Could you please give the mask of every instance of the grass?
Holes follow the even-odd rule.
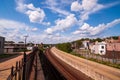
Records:
[[[6,58],[17,55],[18,54],[0,54],[0,59]]]
[[[102,64],[113,67],[119,69],[120,69],[120,64],[115,64],[108,62],[98,60],[93,58],[89,58],[88,60],[96,62]],[[77,56],[81,58],[88,59],[83,56],[74,52],[69,53],[76,56]]]

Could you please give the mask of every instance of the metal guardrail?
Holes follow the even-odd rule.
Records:
[[[7,79],[8,80],[29,80],[32,69],[33,66],[35,67],[35,76],[36,78],[36,73],[37,69],[36,71],[37,67],[37,63],[36,65],[37,61],[36,54],[38,50],[38,49],[36,46],[31,53],[27,55],[26,55],[25,51],[24,54],[23,59],[19,61],[16,62],[16,66],[12,66],[11,68],[11,72]],[[35,65],[33,65],[34,62],[34,60],[36,60],[35,63]]]

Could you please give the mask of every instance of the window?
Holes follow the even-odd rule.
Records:
[[[102,49],[104,49],[104,46],[101,46]]]
[[[103,53],[103,51],[100,51],[100,53]]]

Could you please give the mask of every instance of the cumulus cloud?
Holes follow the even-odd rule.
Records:
[[[99,25],[94,27],[89,25],[90,24],[85,23],[81,26],[79,30],[77,30],[74,32],[72,33],[75,34],[81,34],[85,36],[93,36],[97,35],[101,33],[107,29],[113,27],[118,24],[120,24],[120,19],[116,19],[111,22],[106,24],[99,24]]]
[[[35,22],[39,23],[43,23],[42,22],[44,19],[45,15],[43,11],[44,10],[35,11],[31,11],[29,10],[25,13],[29,16],[30,22],[37,23]]]
[[[32,31],[36,31],[39,29],[35,28],[28,27],[21,29],[23,32],[26,31],[32,32],[33,32],[32,35],[30,39],[32,40],[35,39],[37,41],[41,41],[47,43],[51,43],[66,42],[72,40],[78,39],[82,37],[95,36],[101,33],[107,29],[114,26],[115,25],[120,23],[119,21],[120,21],[119,19],[117,19],[109,23],[105,24],[100,24],[97,26],[92,26],[84,21],[87,20],[88,20],[90,15],[91,14],[96,12],[102,9],[108,8],[117,4],[117,1],[115,4],[114,2],[109,4],[103,5],[98,3],[98,0],[63,0],[46,0],[40,3],[44,6],[41,8],[39,7],[35,7],[32,3],[30,4],[26,4],[25,5],[24,0],[16,0],[17,5],[16,10],[27,15],[29,18],[30,22],[34,23],[38,23],[44,25],[48,25],[52,24],[49,22],[45,22],[46,15],[43,9],[42,8],[51,10],[53,13],[57,13],[56,17],[61,17],[54,21],[55,23],[56,24],[52,25],[46,29],[44,31],[43,29],[41,30],[41,34],[37,33],[35,33]],[[74,25],[78,25],[75,27],[82,26],[72,34],[65,36],[66,35],[65,30],[66,30],[74,26]],[[23,34],[20,31],[20,29],[14,29],[16,30],[12,30],[15,32],[15,34]],[[71,7],[71,11],[68,10],[68,7]],[[3,30],[4,31],[6,29],[1,28],[1,31]],[[9,34],[10,32],[12,35],[12,31],[11,32],[8,30]],[[1,32],[3,34],[4,33],[8,33],[6,32]],[[63,35],[59,34],[62,32]],[[77,20],[78,19],[80,20]],[[42,31],[43,30],[43,33]]]
[[[0,35],[4,36],[5,38],[6,36],[6,40],[12,40],[17,41],[15,40],[20,40],[22,36],[23,37],[27,32],[37,31],[38,29],[34,27],[34,28],[25,24],[26,23],[23,23],[11,20],[1,19],[0,20]]]
[[[96,12],[97,11],[101,10],[102,9],[110,7],[115,5],[117,3],[115,3],[104,5],[98,3],[98,0],[82,0],[82,2],[81,3],[77,1],[74,1],[71,5],[71,11],[79,12],[80,14],[80,18],[83,22],[84,21],[89,19],[89,15]]]
[[[82,10],[82,8],[81,3],[80,5],[78,1],[74,1],[71,5],[71,11],[77,11]]]
[[[64,19],[59,20],[59,19],[55,21],[55,24],[57,25],[50,27],[52,28],[48,28],[44,31],[47,32],[49,34],[51,34],[56,31],[63,31],[73,26],[73,24],[74,26],[76,22],[77,24],[77,20],[74,15],[75,14],[71,14]]]
[[[48,28],[44,31],[48,34],[52,34],[53,32],[52,28]]]
[[[26,4],[25,5],[24,0],[16,0],[16,4],[17,4],[16,10],[27,15],[29,18],[30,22],[37,23],[45,25],[49,25],[51,23],[49,22],[44,22],[45,16],[46,16],[44,10],[43,9],[34,7],[35,6],[31,3],[32,4]]]
[[[101,5],[102,4],[98,4],[97,1],[98,0],[82,0],[82,3],[80,3],[77,1],[73,2],[71,5],[71,11],[89,11]]]

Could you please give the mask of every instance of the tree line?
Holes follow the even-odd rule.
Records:
[[[112,37],[101,38],[91,39],[87,38],[83,38],[75,41],[63,43],[56,44],[56,47],[59,49],[68,53],[72,52],[73,48],[72,49],[72,44],[75,44],[77,49],[78,48],[79,48],[83,46],[82,42],[86,40],[88,40],[92,43],[97,41],[100,42],[105,41],[103,40],[113,38],[114,40],[118,39],[118,36],[110,36]]]

